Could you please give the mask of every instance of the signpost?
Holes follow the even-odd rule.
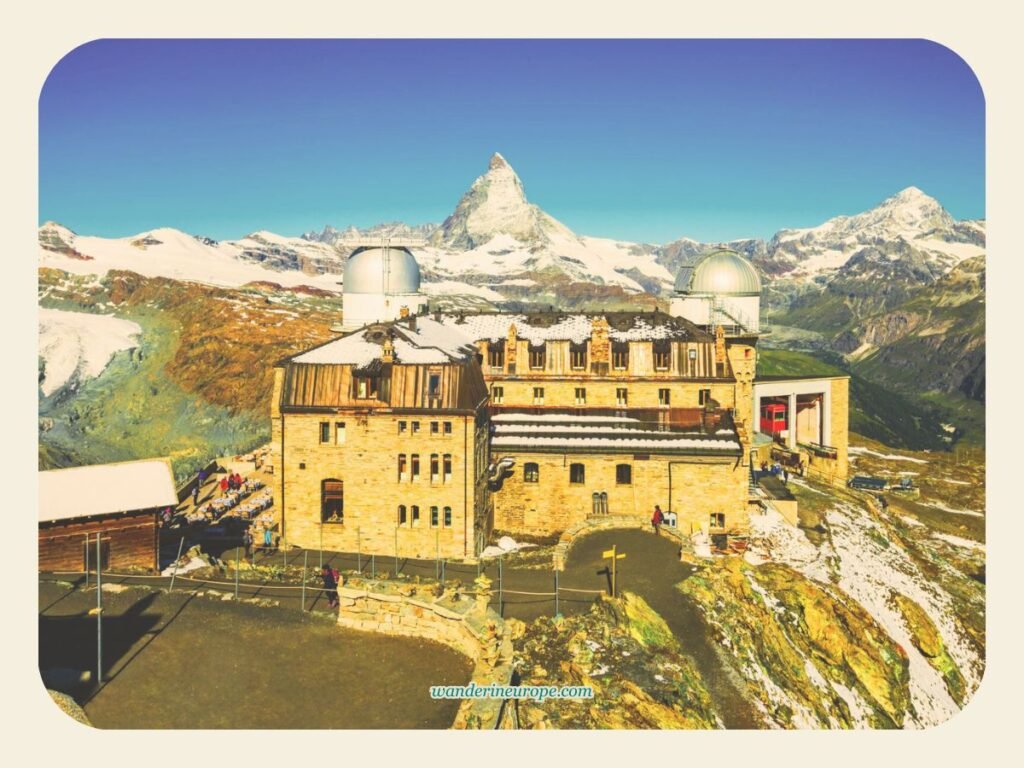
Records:
[[[617,561],[625,558],[626,554],[621,554],[617,553],[617,546],[613,545],[612,549],[602,552],[602,559],[611,559],[611,580],[612,578],[611,597],[617,596]]]

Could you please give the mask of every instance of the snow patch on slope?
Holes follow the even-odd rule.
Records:
[[[47,308],[39,308],[39,355],[45,360],[45,377],[40,386],[44,396],[49,396],[74,379],[81,381],[99,376],[116,352],[136,347],[141,328],[137,323],[111,316],[67,311]]]

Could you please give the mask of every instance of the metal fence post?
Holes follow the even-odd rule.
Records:
[[[89,550],[90,538],[87,532],[85,536],[85,589],[89,589],[89,582],[90,556]]]
[[[308,563],[308,552],[304,552],[304,562],[302,578],[302,611],[305,612],[306,596],[306,583],[308,575],[307,571]]]
[[[439,542],[439,528],[435,532],[435,580],[439,579],[440,567]]]
[[[101,533],[97,533],[96,547],[97,555],[97,636],[97,686],[102,682],[103,674],[102,649],[102,587],[101,576],[102,566],[101,543]]]
[[[286,541],[282,536],[281,543],[281,549],[283,557],[283,563],[285,568],[287,568],[287,546]]]
[[[240,564],[240,556],[237,548],[236,548],[235,571],[235,598],[237,602],[239,595],[239,586]]]
[[[440,580],[443,585],[446,579],[445,573],[446,567],[446,560],[442,559],[441,562],[441,578]]]
[[[169,592],[173,592],[174,581],[178,567],[178,561],[180,560],[185,536],[182,534],[179,545],[178,555],[173,564],[172,569],[171,581],[170,583]]]
[[[375,579],[375,553],[371,553],[371,579]]]

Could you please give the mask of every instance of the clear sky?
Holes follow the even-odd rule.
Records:
[[[661,243],[684,236],[710,241],[773,234],[778,228],[815,225],[835,215],[861,212],[911,184],[934,196],[957,218],[984,218],[984,96],[972,71],[954,52],[929,41],[519,40],[100,40],[71,51],[53,69],[40,96],[40,222],[53,219],[84,235],[125,236],[165,225],[224,240],[263,228],[290,236],[329,224],[339,227],[401,220],[411,224],[443,221],[495,151],[501,152],[522,178],[529,199],[579,233]]]

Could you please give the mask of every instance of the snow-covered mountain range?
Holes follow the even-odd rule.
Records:
[[[112,269],[225,286],[268,280],[286,287],[305,285],[338,292],[346,258],[356,237],[397,236],[421,238],[425,245],[417,250],[428,293],[469,293],[494,301],[520,296],[534,287],[568,283],[618,287],[625,294],[646,292],[657,295],[670,291],[677,268],[685,258],[715,245],[728,245],[748,255],[770,282],[824,286],[833,280],[907,279],[924,285],[935,281],[964,259],[985,254],[985,221],[957,221],[934,199],[915,187],[906,188],[865,213],[833,218],[816,227],[780,230],[771,240],[749,239],[709,244],[684,237],[666,244],[633,243],[578,234],[527,199],[522,181],[502,155],[494,153],[486,172],[475,181],[442,224],[408,225],[397,221],[365,229],[331,227],[292,238],[261,230],[234,241],[217,241],[164,227],[117,240],[83,236],[51,221],[39,229],[40,264],[78,274],[101,274]]]

